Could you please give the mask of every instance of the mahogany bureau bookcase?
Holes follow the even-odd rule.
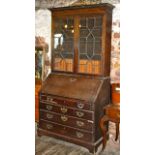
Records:
[[[103,107],[109,103],[110,93],[110,63],[111,41],[111,35],[112,13],[113,6],[109,4],[101,4],[99,5],[90,5],[59,8],[55,8],[51,9],[52,13],[52,58],[51,73],[44,82],[39,94],[39,109],[40,113],[39,117],[38,132],[38,136],[44,135],[53,137],[77,144],[82,146],[88,148],[90,152],[95,153],[98,147],[102,142],[102,136],[99,124],[100,119],[103,115]]]

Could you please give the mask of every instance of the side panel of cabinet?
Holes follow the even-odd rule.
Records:
[[[104,114],[103,111],[104,106],[105,106],[110,103],[110,79],[105,79],[99,92],[95,103],[95,111],[94,109],[95,113],[94,111],[95,123],[94,121],[95,127],[95,141],[96,141],[100,138],[102,137],[101,130],[99,126],[100,119],[101,119]]]
[[[111,58],[111,33],[112,29],[111,31],[112,27],[112,12],[110,11],[105,13],[107,14],[102,18],[104,18],[103,23],[104,21],[104,26],[105,30],[104,31],[103,36],[105,40],[104,44],[103,42],[104,46],[104,50],[105,48],[104,53],[104,57],[102,58],[104,58],[103,62],[103,66],[104,70],[103,74],[106,78],[106,76],[110,76],[110,66],[111,60],[110,62]]]

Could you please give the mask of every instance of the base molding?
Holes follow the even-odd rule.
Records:
[[[90,153],[96,154],[94,153],[98,152],[98,148],[102,143],[102,139],[103,139],[102,137],[97,141],[94,143],[84,141],[74,138],[69,137],[64,135],[62,135],[52,132],[44,130],[40,128],[38,128],[37,132],[38,136],[48,136],[53,137],[58,139],[63,140],[67,142],[73,143],[84,147],[88,149]]]

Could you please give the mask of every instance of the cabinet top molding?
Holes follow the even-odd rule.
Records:
[[[69,10],[79,9],[92,8],[102,8],[106,9],[104,8],[112,9],[115,7],[111,4],[107,3],[101,3],[103,4],[99,4],[87,5],[78,5],[72,6],[62,7],[52,8],[49,10],[54,11]]]

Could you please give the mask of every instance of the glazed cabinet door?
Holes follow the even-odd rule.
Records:
[[[60,18],[62,17],[58,17],[53,19],[53,36],[52,34],[53,42],[52,52],[53,62],[53,70],[55,71],[72,72],[73,72],[74,56],[74,18],[72,17],[66,17]]]
[[[102,16],[100,15],[95,15],[91,16],[84,16],[80,17],[79,32],[79,41],[78,58],[79,58],[78,65],[78,71],[79,73],[92,74],[101,74],[102,67],[102,31],[103,27],[102,22]]]

